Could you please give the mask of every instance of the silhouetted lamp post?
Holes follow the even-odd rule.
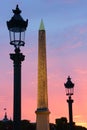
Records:
[[[17,5],[15,10],[12,10],[14,14],[12,18],[10,19],[12,20],[7,21],[7,26],[9,31],[10,39],[10,44],[14,46],[15,50],[13,51],[16,53],[11,53],[10,55],[10,59],[13,60],[14,72],[14,95],[13,110],[13,116],[14,126],[14,130],[20,130],[21,113],[21,62],[24,61],[25,56],[20,52],[20,47],[23,46],[24,46],[25,42],[24,40],[25,34],[26,29],[28,24],[28,20],[24,21],[20,14],[21,12],[21,11],[18,6],[19,5]]]
[[[68,101],[67,99],[69,110],[69,122],[72,130],[73,120],[72,107],[73,99],[71,97],[74,93],[74,83],[72,83],[71,79],[68,75],[67,82],[63,85],[65,86],[66,94],[68,97]]]

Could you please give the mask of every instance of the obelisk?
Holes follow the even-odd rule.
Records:
[[[46,34],[43,22],[43,20],[41,20],[40,26],[38,34],[38,87],[37,98],[38,96],[37,103],[36,118],[36,130],[49,130],[49,112],[50,114],[48,107],[48,93],[47,86],[48,88],[47,83],[47,70],[46,55]]]

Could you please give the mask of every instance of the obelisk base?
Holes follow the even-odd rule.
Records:
[[[49,115],[50,113],[48,109],[44,108],[40,109],[37,109],[36,112],[37,117],[36,120],[36,124],[37,122],[36,126],[36,130],[49,130]]]

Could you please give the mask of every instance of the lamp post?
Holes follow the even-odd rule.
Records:
[[[70,76],[68,76],[66,84],[65,82],[64,85],[66,90],[66,94],[68,97],[68,101],[67,99],[69,110],[69,122],[71,130],[72,130],[73,123],[73,119],[72,106],[73,100],[71,96],[74,94],[74,83],[72,83]]]
[[[13,105],[13,116],[14,126],[14,130],[20,130],[21,113],[21,65],[22,61],[24,61],[25,56],[20,52],[20,48],[22,45],[23,47],[25,43],[24,40],[25,32],[28,24],[28,20],[24,21],[20,14],[21,12],[21,11],[18,6],[17,4],[15,11],[14,9],[13,11],[14,15],[13,16],[11,19],[12,20],[7,21],[7,26],[9,31],[10,39],[10,44],[14,46],[15,50],[13,51],[16,53],[11,53],[10,55],[10,59],[13,60],[14,74],[14,96],[13,100],[14,98]]]

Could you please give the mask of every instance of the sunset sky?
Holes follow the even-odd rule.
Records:
[[[12,9],[16,9],[15,8],[18,3],[20,9],[23,10],[21,14],[23,18],[29,20],[29,24],[26,33],[26,42],[25,47],[21,47],[21,52],[26,56],[25,60],[22,64],[22,119],[26,119],[32,121],[30,122],[35,122],[36,120],[35,110],[37,109],[37,68],[38,54],[37,56],[38,48],[38,31],[41,19],[43,19],[45,27],[46,33],[47,55],[48,85],[48,89],[49,109],[51,113],[50,116],[50,122],[54,123],[56,118],[65,117],[68,119],[68,105],[66,101],[68,97],[66,96],[65,91],[64,84],[67,80],[68,74],[72,78],[72,82],[75,83],[75,89],[73,97],[74,101],[73,106],[73,118],[74,122],[78,125],[82,125],[87,127],[87,0],[34,0],[36,1],[28,0],[4,0],[0,2],[0,62],[0,119],[2,119],[4,115],[4,108],[7,108],[8,118],[13,118],[13,63],[10,59],[9,53],[14,53],[14,47],[9,44],[9,33],[7,29],[6,22],[13,16]]]

